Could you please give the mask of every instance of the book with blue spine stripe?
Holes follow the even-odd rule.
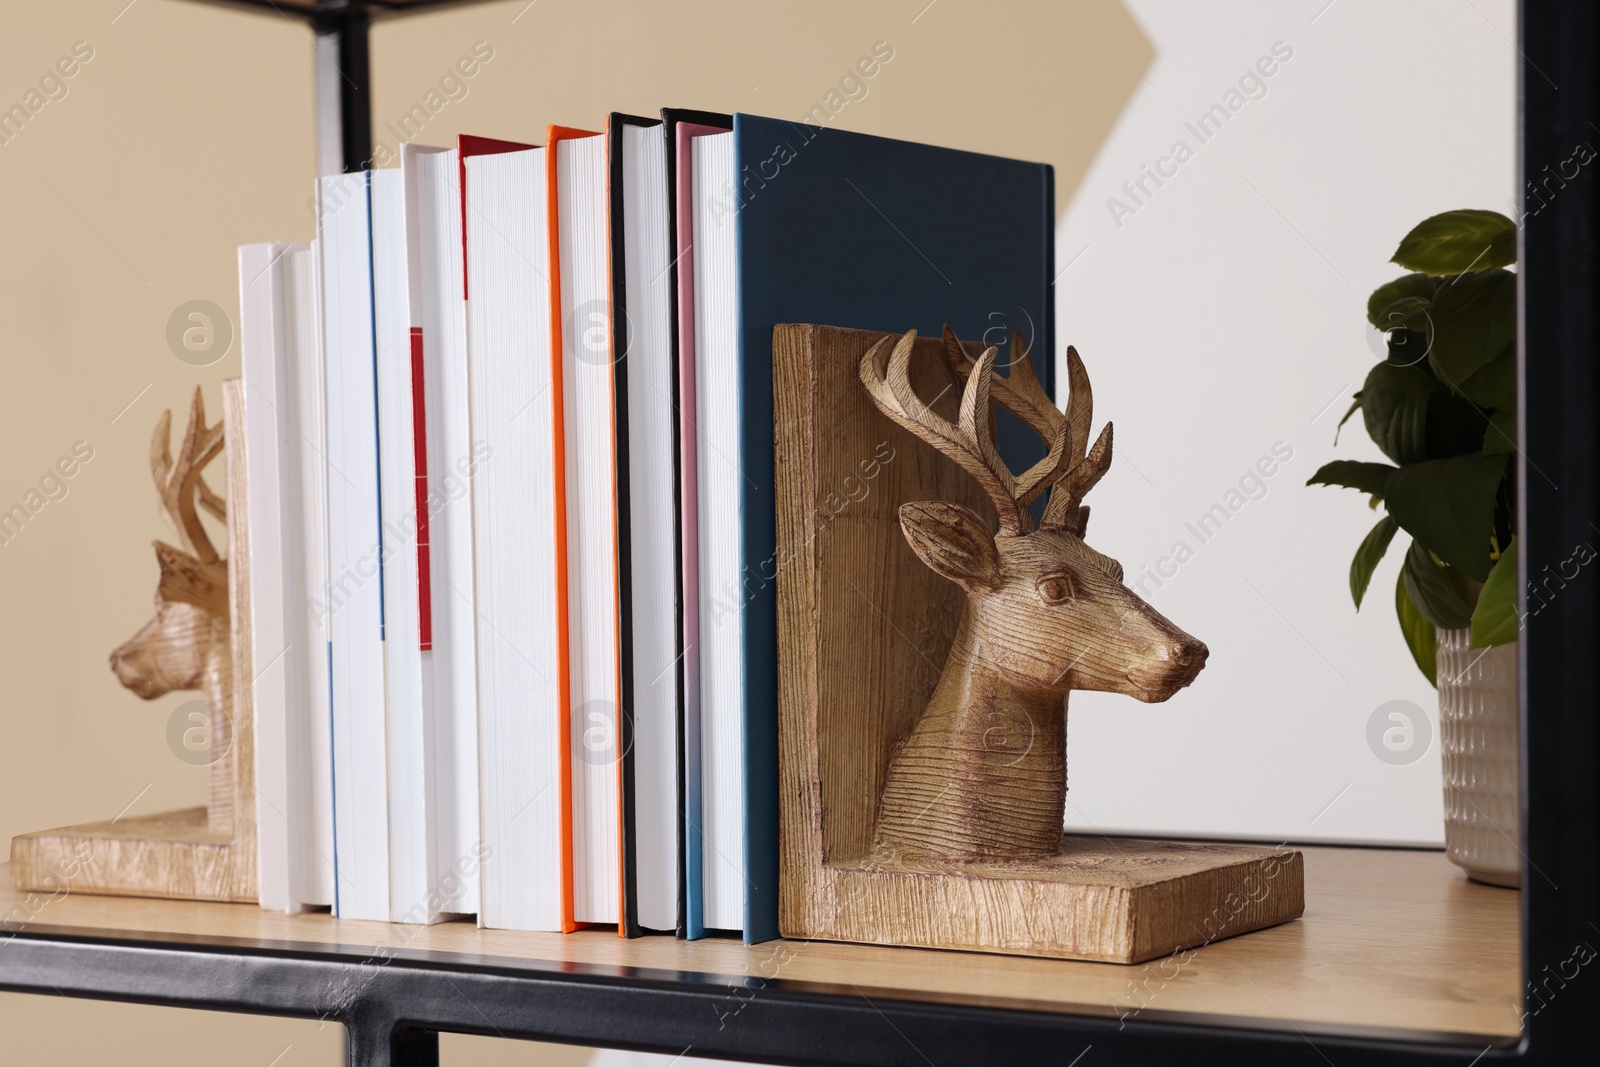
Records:
[[[772,334],[778,323],[807,323],[896,332],[912,328],[935,337],[946,322],[964,339],[994,343],[1005,357],[1013,330],[1021,333],[1031,351],[1048,354],[1034,363],[1047,390],[1054,394],[1054,181],[1049,166],[737,113],[731,133],[696,138],[696,347],[700,429],[723,464],[701,469],[702,529],[717,530],[719,485],[737,526],[729,542],[701,546],[702,645],[712,660],[704,683],[703,729],[736,731],[731,747],[741,754],[739,774],[725,777],[727,745],[708,738],[704,816],[707,928],[740,928],[750,944],[778,937],[777,575],[773,446]],[[1042,456],[1044,445],[1003,412],[997,421],[1002,455],[1018,470]],[[717,657],[715,646],[727,627],[737,634],[737,657]]]

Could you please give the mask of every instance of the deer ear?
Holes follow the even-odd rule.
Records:
[[[226,595],[199,561],[187,553],[156,540],[154,544],[160,572],[157,590],[157,602],[182,601],[204,608],[213,608],[219,595]]]
[[[970,510],[958,504],[940,501],[906,503],[900,510],[900,520],[905,537],[921,560],[935,572],[965,587],[995,588],[1000,583],[1000,565],[994,538],[986,523]]]

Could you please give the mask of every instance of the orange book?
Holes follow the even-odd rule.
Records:
[[[551,215],[549,148],[463,138],[459,148],[462,169],[464,272],[475,467],[473,483],[475,613],[479,621],[477,658],[480,822],[484,848],[479,923],[500,929],[575,930],[571,732],[573,640],[569,623],[567,455],[561,329],[541,291],[559,261]]]
[[[570,870],[572,919],[577,923],[619,924],[622,909],[621,794],[622,715],[621,702],[615,396],[612,351],[605,137],[598,133],[551,125],[547,135],[549,269],[555,388],[559,396],[556,463],[561,469],[563,522],[557,541],[565,563],[560,594],[568,606],[567,742],[563,755],[563,783],[567,793],[566,855]]]

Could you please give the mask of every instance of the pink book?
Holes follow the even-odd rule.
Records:
[[[684,914],[685,935],[692,940],[703,936],[700,695],[699,646],[700,622],[699,599],[696,389],[692,138],[728,132],[730,128],[681,122],[675,125],[675,177],[676,199],[675,257],[677,280],[680,458],[680,500],[683,633],[685,650],[682,660],[684,675]]]

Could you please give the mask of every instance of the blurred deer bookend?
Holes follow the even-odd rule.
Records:
[[[909,381],[916,331],[878,341],[859,362],[860,379],[880,412],[953,461],[983,489],[998,517],[998,533],[969,508],[946,500],[905,503],[898,512],[905,538],[925,565],[965,590],[966,604],[939,682],[914,729],[893,751],[877,815],[873,851],[909,863],[918,855],[949,861],[1029,860],[1055,855],[1061,846],[1066,787],[1065,746],[1066,696],[1072,689],[1117,692],[1147,702],[1162,702],[1193,681],[1208,657],[1206,646],[1170,622],[1124,585],[1121,565],[1084,543],[1089,508],[1081,500],[1106,472],[1113,456],[1110,423],[1088,447],[1093,392],[1077,351],[1066,350],[1071,393],[1065,412],[1056,408],[1033,371],[1020,335],[1013,335],[1010,376],[995,374],[996,349],[990,346],[975,361],[946,326],[944,351],[963,390],[957,422],[943,418],[917,397]],[[1014,476],[995,449],[992,401],[1008,409],[1048,443],[1049,453],[1021,476]],[[1031,506],[1048,491],[1049,499],[1038,522]]]
[[[198,513],[201,507],[222,522],[227,518],[225,502],[205,483],[203,469],[223,451],[223,423],[207,427],[202,392],[196,387],[186,428],[175,460],[170,449],[171,411],[163,412],[151,440],[150,466],[164,516],[180,538],[182,549],[157,540],[153,543],[159,568],[154,617],[110,655],[110,666],[123,686],[148,701],[175,691],[202,690],[208,705],[207,736],[213,748],[220,752],[231,732],[228,710],[231,669],[228,568],[213,546]],[[212,831],[227,832],[231,815],[232,785],[225,760],[212,761],[207,820]]]
[[[243,398],[238,379],[222,383],[223,417],[208,426],[201,390],[195,389],[184,434],[173,455],[170,410],[162,414],[151,441],[150,467],[163,513],[182,547],[155,540],[157,575],[154,617],[110,655],[110,667],[122,685],[146,701],[174,692],[197,690],[204,694],[209,777],[207,807],[148,815],[121,815],[114,819],[22,835],[11,839],[12,876],[19,889],[45,889],[71,871],[71,889],[80,892],[206,900],[255,901],[257,881],[253,716],[250,695],[248,544],[245,508]],[[227,502],[206,483],[203,472],[218,456],[225,456]],[[203,510],[227,525],[227,559],[213,545],[200,515]]]

